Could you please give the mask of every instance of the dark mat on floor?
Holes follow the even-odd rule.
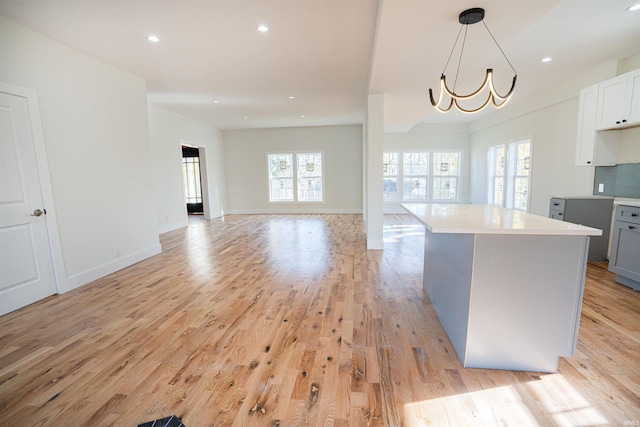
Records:
[[[161,419],[140,424],[136,427],[187,427],[183,424],[181,419],[174,415]]]

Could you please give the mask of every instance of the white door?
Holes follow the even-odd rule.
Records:
[[[0,92],[0,316],[56,293],[56,287],[48,236],[34,144],[34,135],[31,125],[27,98]]]

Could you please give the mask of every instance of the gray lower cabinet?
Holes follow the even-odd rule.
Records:
[[[584,197],[552,197],[550,201],[549,216],[551,218],[586,226],[602,230],[603,234],[600,236],[592,236],[590,239],[588,259],[589,262],[600,261],[606,261],[607,257],[613,207],[613,197],[586,196]]]
[[[640,207],[621,205],[617,205],[612,239],[611,256],[609,263],[609,270],[617,275],[615,281],[640,291]]]

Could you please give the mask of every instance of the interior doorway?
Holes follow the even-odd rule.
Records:
[[[198,147],[182,145],[182,167],[186,208],[189,215],[204,215],[203,192],[200,156],[200,151]]]

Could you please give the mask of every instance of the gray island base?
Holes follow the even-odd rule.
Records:
[[[403,204],[404,208],[426,225],[423,287],[440,321],[464,367],[547,372],[557,372],[558,358],[572,356],[576,349],[590,236],[602,234],[600,230],[493,206],[479,205]]]

